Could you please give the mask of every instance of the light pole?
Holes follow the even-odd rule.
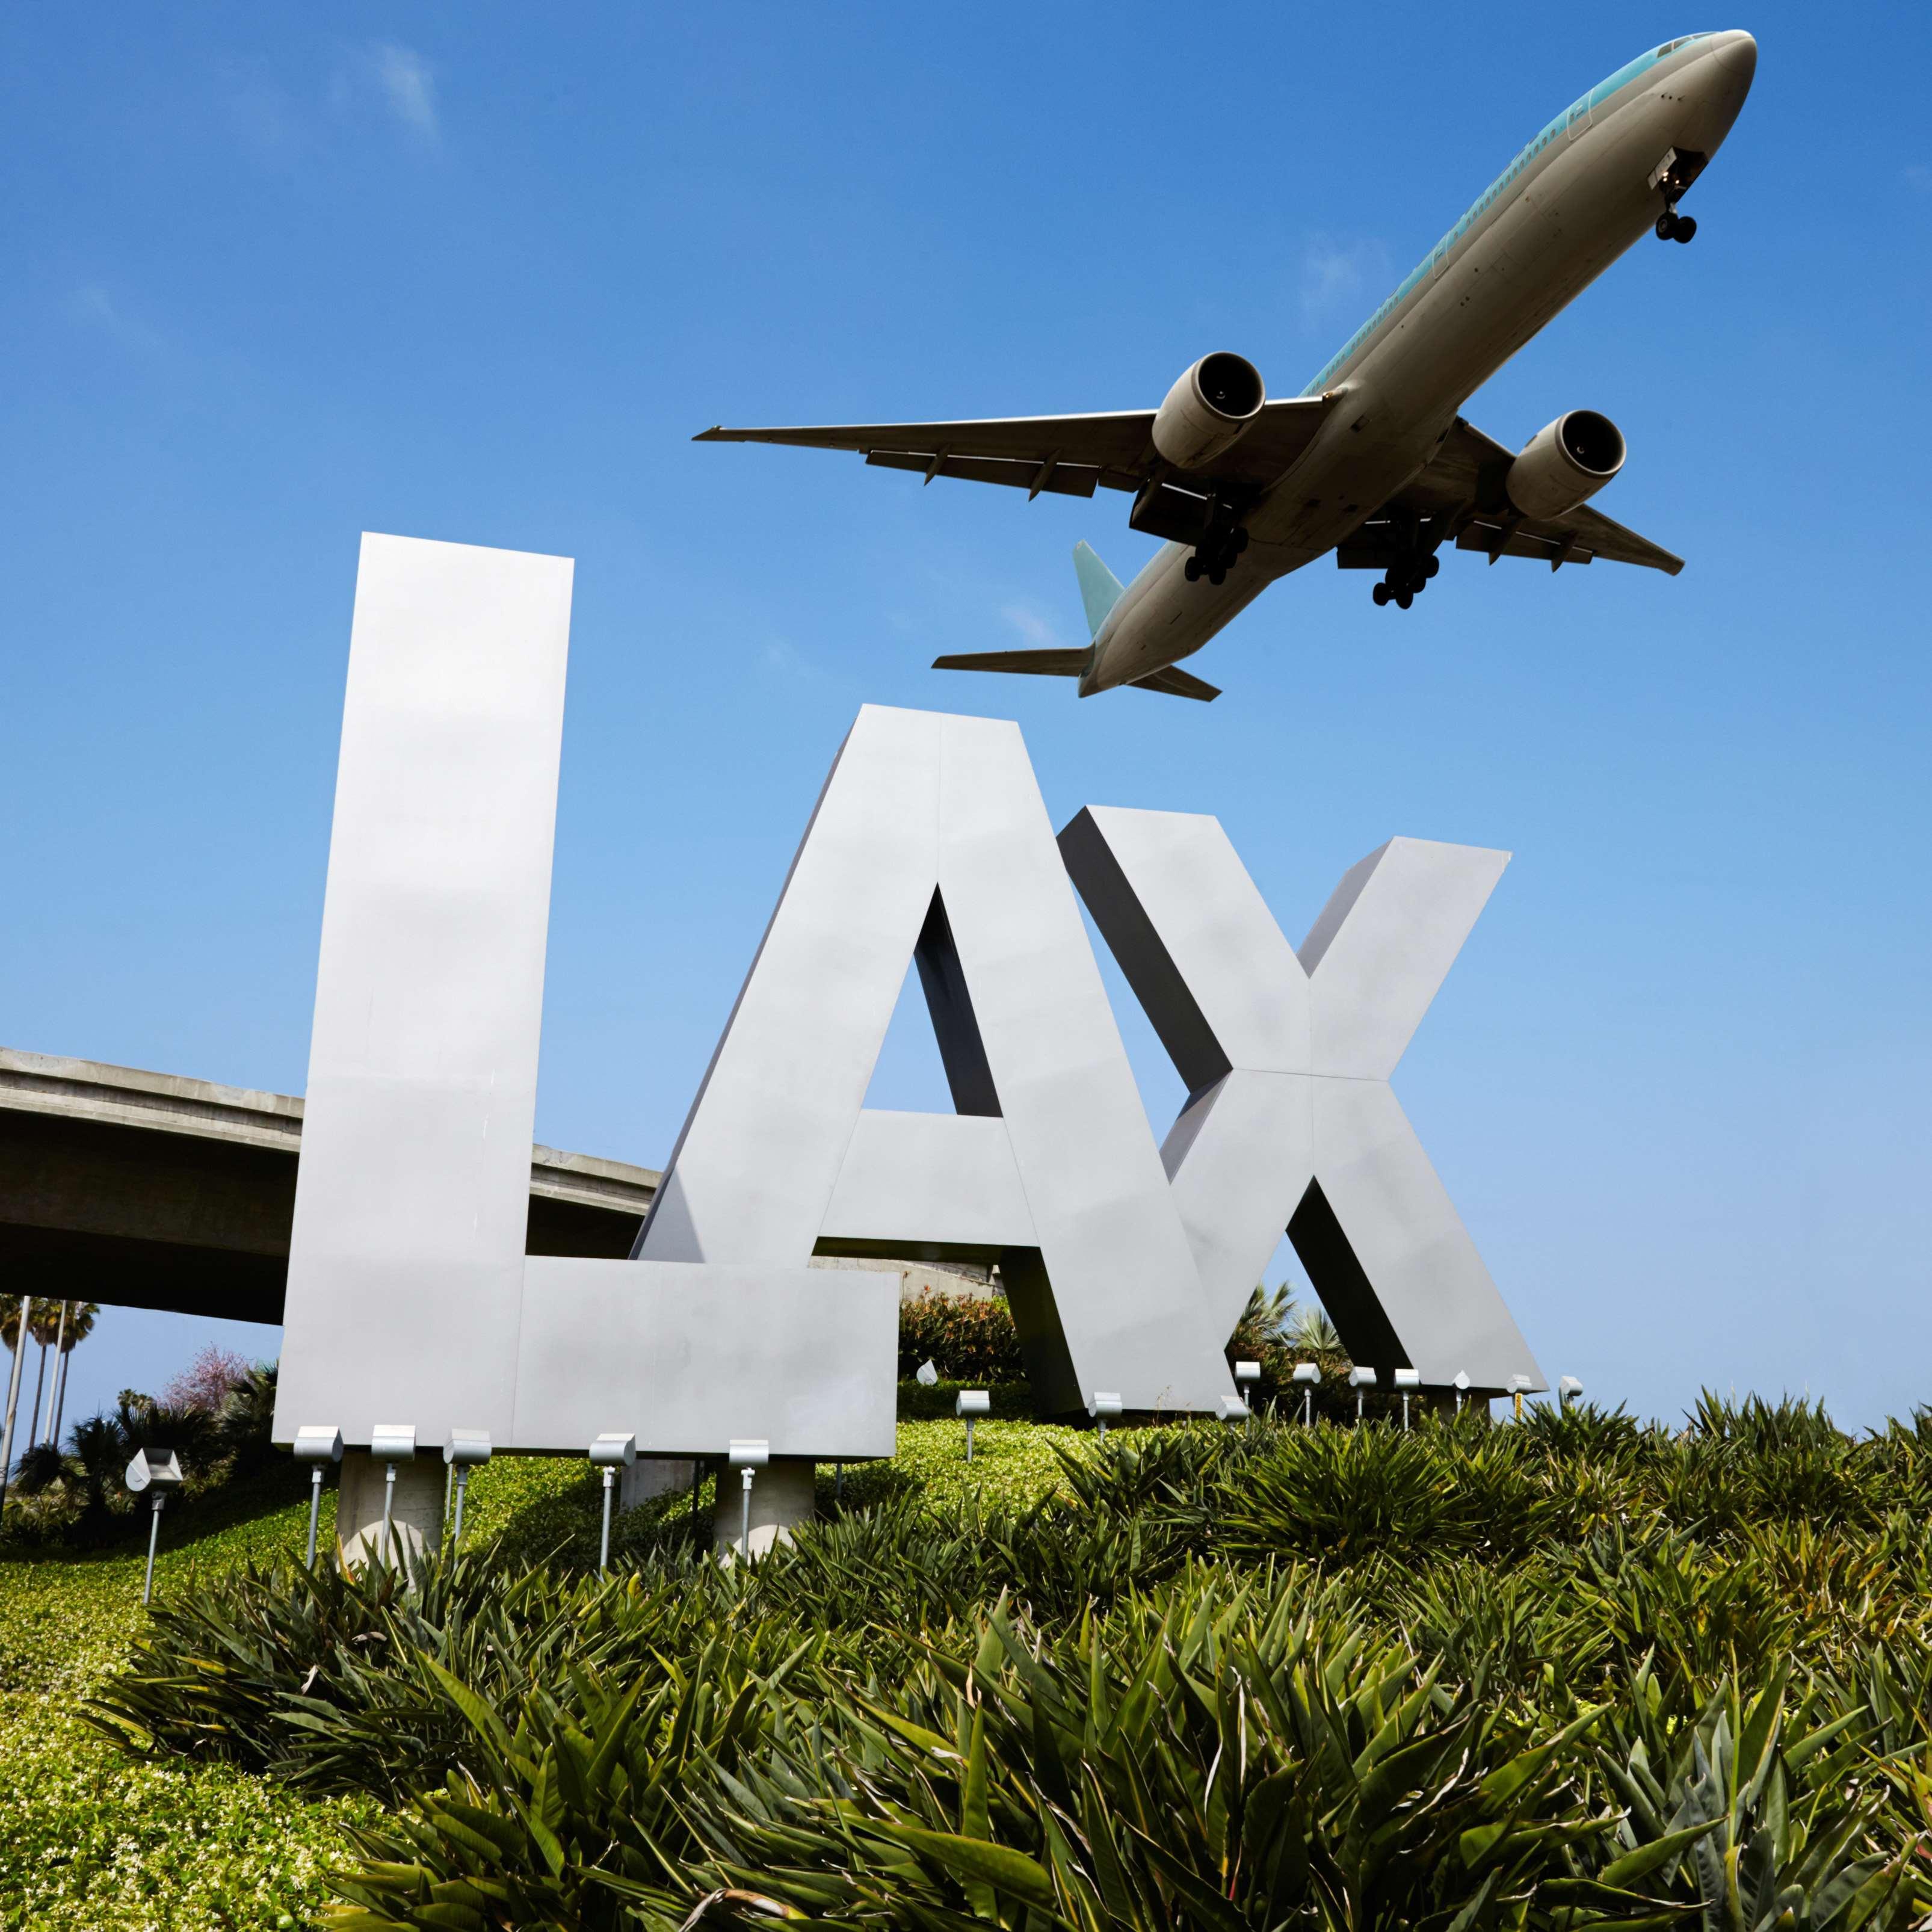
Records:
[[[602,1510],[599,1565],[600,1576],[607,1571],[613,1508],[613,1493],[619,1469],[632,1466],[636,1458],[635,1434],[607,1433],[600,1435],[589,1447],[588,1456],[592,1465],[602,1470]]]
[[[1226,1424],[1232,1424],[1248,1420],[1250,1412],[1248,1406],[1239,1395],[1223,1395],[1219,1399],[1218,1410],[1220,1419]]]
[[[151,1601],[160,1515],[168,1491],[179,1486],[184,1479],[176,1454],[171,1449],[138,1450],[124,1472],[126,1486],[134,1494],[152,1490],[150,1534],[142,1601],[145,1606]]]
[[[1459,1371],[1453,1380],[1456,1394],[1456,1412],[1460,1416],[1462,1411],[1465,1398],[1472,1385],[1471,1378],[1466,1371]]]
[[[1567,1411],[1571,1404],[1581,1397],[1584,1391],[1584,1385],[1579,1378],[1566,1375],[1560,1378],[1558,1389],[1560,1408]]]
[[[344,1442],[340,1430],[332,1426],[303,1426],[298,1429],[292,1452],[298,1460],[310,1463],[311,1496],[307,1540],[306,1566],[313,1570],[316,1560],[320,1503],[326,1464],[340,1464],[344,1454]]]
[[[1357,1366],[1351,1369],[1348,1378],[1349,1384],[1356,1392],[1356,1420],[1358,1427],[1364,1420],[1364,1395],[1366,1390],[1376,1385],[1376,1372],[1373,1368]]]
[[[1292,1382],[1303,1389],[1303,1420],[1304,1426],[1311,1426],[1312,1421],[1312,1403],[1314,1390],[1321,1383],[1322,1374],[1318,1364],[1313,1363],[1301,1363],[1295,1365],[1292,1372]]]
[[[493,1453],[491,1439],[488,1432],[452,1428],[442,1454],[454,1478],[454,1520],[452,1539],[453,1547],[460,1548],[467,1481],[473,1468],[488,1462]]]
[[[965,1431],[964,1460],[970,1464],[973,1460],[974,1426],[976,1418],[990,1413],[990,1392],[986,1390],[961,1390],[956,1396],[956,1414],[964,1420]]]
[[[769,1464],[770,1456],[769,1439],[731,1438],[728,1448],[727,1463],[742,1471],[742,1504],[740,1558],[748,1562],[751,1498],[755,1469]]]
[[[1096,1390],[1093,1394],[1088,1405],[1088,1411],[1096,1420],[1100,1438],[1105,1439],[1109,1420],[1118,1420],[1123,1412],[1122,1399],[1118,1393]]]
[[[383,1462],[385,1478],[384,1498],[378,1548],[380,1557],[394,1562],[392,1550],[393,1505],[397,1468],[400,1462],[413,1460],[416,1452],[416,1432],[414,1425],[377,1425],[371,1427],[370,1456]]]

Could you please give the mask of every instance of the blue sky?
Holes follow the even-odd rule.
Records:
[[[1397,1076],[1397,1090],[1544,1366],[1642,1412],[1676,1415],[1701,1386],[1812,1391],[1857,1424],[1932,1397],[1926,544],[1932,15],[1906,7],[1701,20],[1648,5],[1546,11],[1532,33],[1484,33],[1439,8],[1383,9],[1370,37],[1280,8],[677,9],[246,6],[178,12],[13,9],[0,22],[0,328],[9,378],[0,391],[0,1041],[287,1092],[302,1087],[357,533],[366,528],[571,554],[578,567],[538,1132],[551,1144],[656,1164],[666,1156],[840,736],[867,700],[1017,717],[1057,823],[1088,802],[1215,812],[1295,939],[1347,866],[1394,832],[1508,847],[1517,856]],[[1693,197],[1696,242],[1636,248],[1472,400],[1471,418],[1512,444],[1568,406],[1610,412],[1631,448],[1604,507],[1690,559],[1682,577],[1452,560],[1411,614],[1374,609],[1363,576],[1317,566],[1270,591],[1197,664],[1228,693],[1214,706],[929,673],[937,652],[1084,640],[1069,552],[1084,537],[1125,578],[1151,548],[1124,529],[1124,506],[934,484],[812,453],[691,446],[706,424],[1147,406],[1203,352],[1237,349],[1282,393],[1297,389],[1534,130],[1588,85],[1663,38],[1730,24],[1759,35],[1758,81],[1736,130]],[[215,1326],[114,1312],[76,1358],[70,1410],[165,1377]],[[897,1024],[874,1092],[887,1105],[944,1105],[935,1054]],[[1118,980],[1121,1025],[1162,1131],[1179,1089]],[[220,1334],[272,1353],[272,1330]]]

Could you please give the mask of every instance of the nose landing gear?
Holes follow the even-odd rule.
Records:
[[[1432,554],[1390,566],[1383,579],[1372,586],[1372,598],[1377,607],[1384,607],[1392,602],[1404,611],[1412,608],[1414,598],[1439,572],[1440,559]]]
[[[1665,204],[1654,229],[1659,239],[1686,244],[1694,238],[1697,227],[1694,218],[1676,213],[1678,201],[1702,172],[1708,157],[1702,152],[1670,148],[1649,178],[1649,187],[1661,194]]]

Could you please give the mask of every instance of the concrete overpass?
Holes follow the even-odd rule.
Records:
[[[0,1048],[0,1295],[33,1294],[269,1323],[281,1321],[303,1111],[301,1099],[106,1064]],[[532,1150],[526,1251],[532,1254],[624,1258],[662,1178],[656,1169],[535,1145]],[[905,1291],[985,1292],[986,1270],[884,1261],[826,1261],[820,1264],[896,1269]]]

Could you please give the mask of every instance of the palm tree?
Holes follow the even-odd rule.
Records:
[[[27,1330],[32,1339],[38,1342],[40,1347],[34,1395],[28,1418],[30,1438],[38,1435],[37,1422],[41,1412],[41,1400],[45,1378],[46,1356],[49,1346],[55,1342],[64,1304],[36,1297],[32,1300]]]
[[[59,1354],[52,1400],[51,1424],[46,1432],[46,1441],[57,1446],[60,1440],[69,1358],[74,1348],[92,1333],[99,1311],[99,1305],[90,1301],[63,1304],[66,1318],[58,1342]]]
[[[0,1431],[0,1517],[4,1517],[4,1503],[11,1471],[17,1402],[23,1360],[23,1343],[32,1311],[31,1297],[22,1296],[16,1303],[10,1300],[0,1308],[0,1339],[4,1340],[12,1354],[5,1407],[4,1431]]]
[[[1341,1355],[1344,1353],[1341,1337],[1324,1311],[1317,1306],[1298,1310],[1286,1332],[1289,1346],[1309,1355]]]

